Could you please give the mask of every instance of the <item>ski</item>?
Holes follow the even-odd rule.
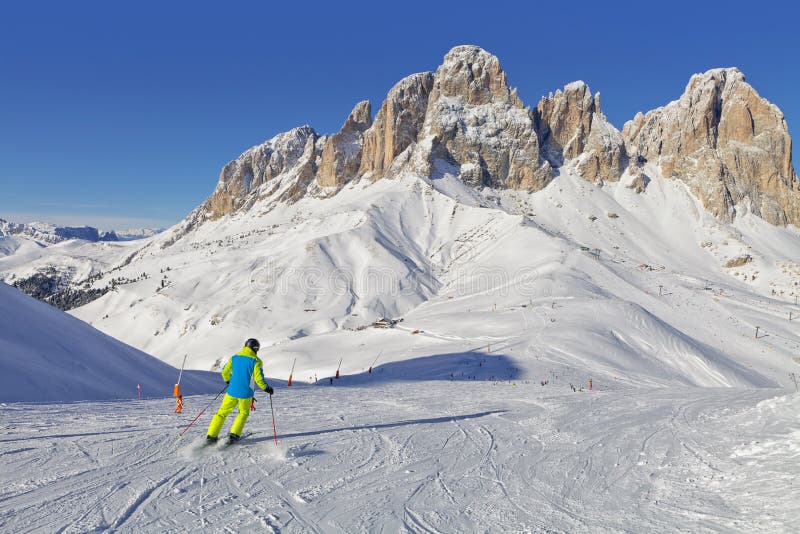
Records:
[[[253,432],[247,432],[241,436],[236,440],[232,441],[229,439],[225,441],[224,447],[227,447],[238,444],[243,440],[249,437],[252,433]]]

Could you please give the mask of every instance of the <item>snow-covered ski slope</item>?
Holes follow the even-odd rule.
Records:
[[[169,396],[178,377],[178,369],[119,341],[99,331],[69,315],[23,294],[10,286],[0,283],[0,402],[58,402],[95,399],[125,399]],[[182,390],[188,394],[206,393],[218,389],[218,376],[199,371],[189,371],[182,378]],[[65,421],[70,428],[75,422]]]
[[[701,388],[668,388],[572,393],[567,378],[555,374],[547,386],[523,382],[382,382],[376,377],[370,387],[351,385],[345,376],[334,385],[279,388],[274,396],[279,445],[274,445],[270,409],[263,395],[247,426],[254,434],[232,447],[201,448],[207,417],[179,443],[174,436],[211,397],[189,397],[184,415],[171,414],[168,400],[33,406],[22,404],[4,405],[0,441],[0,529],[4,532],[703,532],[795,532],[800,516],[796,495],[800,397],[765,389]]]
[[[539,380],[531,361],[543,360],[574,369],[577,379],[629,385],[788,386],[800,343],[795,320],[800,310],[795,304],[800,276],[800,239],[796,228],[776,228],[751,215],[742,215],[730,226],[708,215],[680,181],[662,179],[656,167],[646,169],[652,180],[643,194],[630,189],[628,175],[618,183],[597,186],[571,173],[567,167],[545,190],[532,194],[510,191],[475,190],[465,185],[446,163],[438,162],[433,179],[407,173],[396,179],[350,183],[334,195],[312,195],[288,205],[267,197],[246,212],[206,222],[186,232],[186,222],[148,241],[131,261],[110,275],[132,278],[146,271],[150,278],[118,287],[116,291],[71,312],[102,330],[177,366],[185,349],[194,368],[210,369],[250,336],[260,337],[269,375],[286,379],[296,358],[295,381],[333,374],[341,357],[343,374],[364,372],[379,353],[382,363],[473,350],[508,357],[523,377]],[[382,316],[405,319],[394,330],[377,330],[368,326]],[[407,379],[441,378],[433,370],[417,368]]]

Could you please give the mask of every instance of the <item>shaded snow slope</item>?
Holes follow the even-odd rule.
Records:
[[[157,359],[106,335],[81,321],[50,306],[35,300],[0,282],[0,387],[0,401],[7,402],[29,401],[37,402],[137,398],[137,384],[141,385],[142,395],[146,397],[172,395],[172,387],[178,376],[178,370]],[[192,394],[214,391],[220,382],[218,375],[195,371],[183,374],[182,389],[185,394]]]

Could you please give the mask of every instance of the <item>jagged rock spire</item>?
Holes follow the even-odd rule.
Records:
[[[749,210],[770,223],[780,225],[790,224],[800,225],[800,192],[796,175],[791,160],[791,142],[784,116],[777,107],[761,97],[745,80],[745,75],[735,68],[712,69],[692,77],[679,100],[636,117],[624,125],[623,132],[629,151],[659,165],[663,176],[683,180],[710,212],[729,222],[739,210]]]

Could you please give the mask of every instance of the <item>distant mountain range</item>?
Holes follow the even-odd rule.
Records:
[[[0,218],[0,237],[17,236],[32,239],[43,244],[56,244],[71,239],[79,239],[90,242],[132,240],[150,237],[164,230],[162,229],[136,229],[101,231],[94,227],[89,226],[77,227],[60,226],[48,223],[37,222],[27,223],[18,223],[10,222]]]

